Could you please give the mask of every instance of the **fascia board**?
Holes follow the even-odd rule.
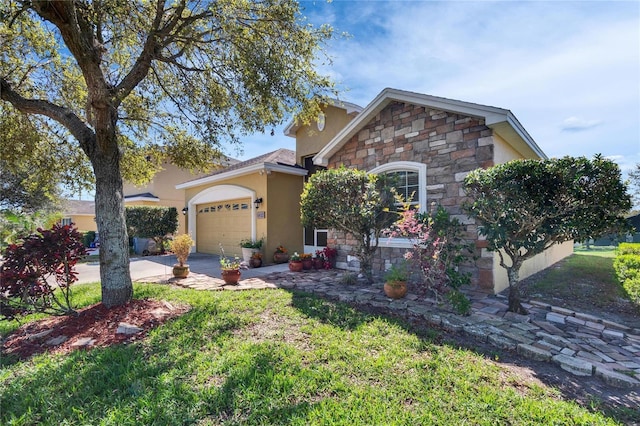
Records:
[[[125,197],[124,200],[125,203],[132,202],[144,201],[151,202],[160,202],[160,199],[158,198],[142,197],[135,197],[129,198]]]

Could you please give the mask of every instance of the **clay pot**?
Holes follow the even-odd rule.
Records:
[[[321,258],[314,258],[313,261],[313,268],[317,270],[320,270],[324,268],[324,260]]]
[[[285,253],[274,253],[274,257],[273,258],[275,263],[279,264],[288,262],[289,260],[289,254]]]
[[[406,282],[402,281],[390,281],[385,283],[383,288],[386,296],[393,299],[397,299],[401,298],[405,296],[407,292],[407,287]]]
[[[302,259],[303,270],[311,270],[313,267],[313,260],[311,259],[304,259],[303,261]]]
[[[227,285],[237,285],[241,276],[241,274],[240,270],[222,270],[222,278]]]
[[[190,271],[189,269],[189,265],[183,265],[175,264],[173,267],[173,273],[174,277],[179,278],[186,278],[188,275]]]
[[[262,264],[262,260],[257,258],[251,258],[249,262],[250,267],[253,268],[257,268],[261,266]]]
[[[289,270],[293,272],[301,272],[303,269],[303,262],[301,261],[290,261],[289,264]]]

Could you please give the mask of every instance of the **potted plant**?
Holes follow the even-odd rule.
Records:
[[[226,284],[231,285],[237,285],[241,276],[241,261],[239,257],[229,258],[224,255],[220,257],[220,263],[222,278]]]
[[[315,255],[313,258],[313,268],[317,270],[323,269],[324,267],[324,258],[321,250],[316,250]]]
[[[295,253],[291,256],[289,263],[289,267],[290,271],[295,272],[300,272],[303,270],[303,266],[302,261],[300,256],[297,252],[293,252]]]
[[[262,255],[260,252],[256,252],[251,255],[251,257],[249,263],[252,268],[257,268],[261,266],[262,264]]]
[[[404,297],[407,292],[407,281],[409,277],[409,272],[405,261],[396,265],[392,265],[390,269],[386,272],[385,277],[384,291],[387,297],[397,299]]]
[[[312,253],[304,253],[300,255],[300,258],[302,262],[303,268],[303,270],[311,270],[313,267]]]
[[[322,252],[322,256],[324,260],[324,266],[323,264],[324,269],[331,269],[335,267],[335,265],[337,254],[337,249],[333,248],[327,246],[323,248]]]
[[[285,263],[289,261],[289,255],[286,248],[284,246],[280,245],[275,249],[273,260],[274,258],[274,263],[278,264]]]
[[[194,242],[189,234],[182,234],[175,237],[171,242],[171,250],[176,256],[178,263],[173,265],[173,275],[177,278],[186,278],[189,273],[189,265],[186,263]]]
[[[249,263],[252,256],[255,252],[260,252],[264,242],[264,238],[257,240],[249,239],[245,239],[241,240],[240,244],[242,251],[243,261]]]

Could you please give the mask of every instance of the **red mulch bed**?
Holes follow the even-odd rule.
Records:
[[[21,359],[27,359],[33,355],[45,352],[56,353],[68,353],[74,350],[108,346],[116,344],[135,341],[144,338],[149,330],[188,311],[190,307],[157,300],[144,299],[133,300],[124,305],[108,309],[101,303],[86,307],[78,311],[77,315],[54,317],[26,324],[7,336],[2,343],[2,353],[14,355]],[[135,334],[115,333],[120,323],[126,323],[138,327],[143,330]],[[56,345],[51,345],[46,342],[61,336],[65,336],[67,340]],[[78,340],[84,338],[90,338],[95,340],[90,345],[82,346],[77,345]],[[43,336],[36,336],[41,332]]]

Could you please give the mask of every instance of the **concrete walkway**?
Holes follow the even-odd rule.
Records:
[[[550,362],[577,376],[598,376],[608,384],[616,387],[640,389],[640,329],[577,312],[537,302],[525,304],[531,313],[525,316],[507,312],[506,298],[473,291],[466,291],[473,303],[471,316],[461,316],[445,309],[433,300],[422,298],[410,293],[403,299],[393,300],[386,297],[382,290],[382,284],[368,285],[361,283],[352,286],[340,283],[344,270],[289,272],[286,264],[243,271],[243,278],[237,286],[228,286],[215,274],[193,272],[185,279],[176,279],[164,274],[139,280],[146,282],[166,283],[199,290],[219,291],[226,290],[274,289],[279,288],[304,291],[328,298],[366,307],[386,309],[405,318],[420,317],[430,324],[448,331],[460,333],[502,349],[514,351],[528,358]]]

